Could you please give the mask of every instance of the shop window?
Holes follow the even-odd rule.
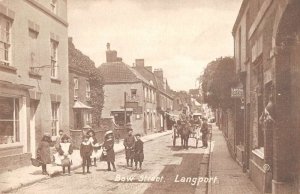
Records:
[[[125,120],[125,116],[124,112],[113,112],[112,114],[114,118],[116,124],[120,126],[124,126]],[[126,124],[130,123],[130,115],[132,114],[127,112],[126,115]]]
[[[18,142],[20,141],[19,132],[19,100],[15,98],[1,97],[0,98],[0,110],[1,108],[0,115],[0,144],[8,144]]]
[[[11,22],[3,16],[0,16],[0,64],[3,65],[9,66],[10,64],[10,46],[11,46],[10,42],[10,38],[11,34],[10,33],[11,26]]]
[[[59,103],[53,102],[51,104],[51,111],[52,113],[51,122],[52,136],[57,136],[59,129]]]

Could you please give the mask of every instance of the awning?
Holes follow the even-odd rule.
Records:
[[[74,105],[73,108],[76,109],[90,109],[93,107],[88,106],[81,102],[77,100]]]

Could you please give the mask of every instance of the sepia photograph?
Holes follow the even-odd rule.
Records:
[[[0,0],[0,193],[25,194],[226,194],[300,194],[300,0]]]

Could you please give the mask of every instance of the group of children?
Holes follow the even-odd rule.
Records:
[[[115,163],[114,140],[114,136],[112,131],[106,131],[104,139],[104,143],[100,145],[97,140],[95,136],[95,132],[93,130],[89,130],[86,135],[83,136],[83,140],[80,146],[80,155],[82,159],[82,170],[83,174],[90,173],[90,166],[92,166],[92,161],[95,168],[97,165],[97,160],[99,157],[100,161],[107,161],[107,170],[111,172],[111,165],[113,171],[116,171]],[[62,166],[63,175],[65,173],[65,169],[67,168],[69,176],[72,163],[72,158],[73,148],[70,137],[63,133],[62,129],[59,133],[59,136],[56,142],[55,147],[57,152],[54,156],[55,163]],[[144,159],[143,147],[143,143],[140,139],[140,134],[135,135],[135,138],[132,134],[132,129],[130,129],[128,137],[125,138],[124,142],[127,164],[129,167],[129,159],[131,163],[131,168],[133,165],[133,159],[135,162],[135,168],[136,170],[139,162],[139,169],[142,169],[142,163]],[[48,174],[46,165],[51,163],[51,157],[50,150],[51,138],[50,134],[46,133],[43,137],[38,147],[37,152],[37,158],[41,163],[42,168],[42,172],[45,176]],[[102,154],[100,150],[102,146]]]

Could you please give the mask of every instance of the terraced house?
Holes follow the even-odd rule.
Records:
[[[171,108],[172,103],[171,102],[172,99],[170,95],[166,94],[163,83],[163,80],[158,81],[159,78],[155,76],[155,70],[153,73],[151,67],[144,66],[144,59],[137,59],[134,68],[124,63],[121,58],[117,57],[117,52],[114,50],[110,50],[110,46],[108,43],[107,47],[106,56],[107,62],[101,65],[98,69],[101,71],[104,82],[104,94],[105,94],[103,111],[102,112],[102,117],[105,118],[112,117],[114,120],[117,126],[124,126],[130,123],[135,132],[145,134],[163,130],[165,126],[164,112],[167,108]],[[167,103],[166,95],[168,98],[168,106]]]
[[[4,0],[0,2],[0,110],[0,171],[13,169],[30,163],[30,157],[35,155],[37,145],[46,131],[53,136],[57,135],[60,129],[68,131],[69,127],[68,70],[68,38],[67,31],[68,27],[67,18],[67,0]]]
[[[236,109],[236,114],[243,115],[241,119],[237,119],[233,130],[234,146],[233,150],[234,156],[248,173],[255,184],[262,192],[269,193],[299,193],[300,189],[300,143],[300,118],[300,106],[299,101],[300,83],[299,78],[300,60],[299,56],[300,48],[300,0],[244,0],[233,28],[233,36],[235,40],[235,49],[236,71],[240,80],[239,87],[243,89],[244,93]]]

